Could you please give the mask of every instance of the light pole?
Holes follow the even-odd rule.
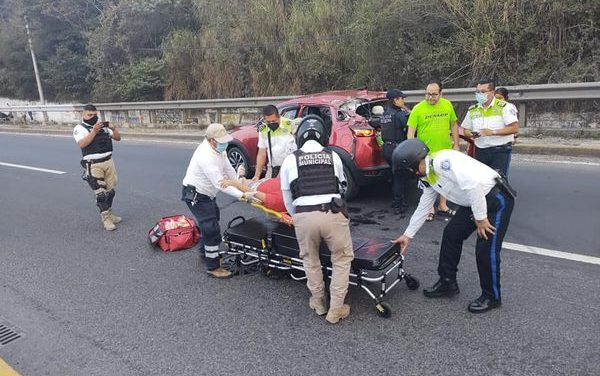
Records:
[[[34,69],[40,101],[42,105],[46,105],[38,69],[37,64],[36,58],[33,47],[27,18],[28,17],[24,16],[25,24],[26,29],[28,38],[28,42],[31,54]],[[46,111],[43,111],[43,125],[47,125],[48,121],[48,116]]]

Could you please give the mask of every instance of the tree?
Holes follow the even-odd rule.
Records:
[[[154,99],[183,99],[296,94],[366,86],[370,89],[385,89],[394,86],[406,89],[419,89],[431,78],[440,78],[447,87],[471,86],[482,77],[494,77],[503,85],[600,80],[600,0],[560,0],[253,0],[0,0],[0,94],[21,98],[37,98],[37,93],[22,17],[28,16],[46,95],[49,100],[79,100],[112,101]]]
[[[0,0],[0,95],[10,97],[25,99],[33,99],[37,98],[37,91],[31,58],[29,51],[24,24],[17,2],[13,0]]]
[[[87,59],[95,82],[94,87],[94,97],[99,100],[106,101],[124,100],[120,96],[123,83],[127,75],[131,73],[131,67],[136,65],[139,60],[151,57],[160,58],[160,47],[163,40],[173,30],[188,28],[194,30],[195,26],[194,12],[190,1],[184,0],[121,0],[106,6],[99,18],[99,25],[88,33],[88,54]],[[140,97],[147,94],[139,93]]]
[[[42,62],[41,70],[46,89],[46,96],[50,97],[58,101],[65,101],[86,102],[90,100],[92,96],[92,87],[89,78],[89,69],[84,58],[82,58],[82,54],[72,50],[64,45],[59,45],[54,54],[47,60]]]
[[[122,78],[123,80],[120,84],[116,86],[116,93],[119,98],[125,101],[138,101],[161,100],[163,97],[164,84],[163,79],[163,64],[160,59],[153,57],[147,57],[139,60],[123,70]]]

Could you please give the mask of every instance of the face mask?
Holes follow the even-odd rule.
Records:
[[[83,120],[86,124],[94,126],[98,121],[98,117],[99,116],[95,115],[91,118],[86,120]]]
[[[268,127],[269,127],[271,131],[275,131],[279,126],[279,122],[270,122],[272,123],[268,123]]]
[[[216,148],[215,148],[218,153],[222,153],[226,151],[228,144],[229,143],[221,143],[217,142]]]
[[[487,100],[488,99],[486,94],[477,92],[475,93],[476,99],[476,100],[480,105],[484,105]]]

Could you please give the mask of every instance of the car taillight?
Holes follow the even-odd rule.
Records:
[[[374,135],[374,131],[371,129],[352,129],[353,132],[355,136],[360,137],[370,137]]]

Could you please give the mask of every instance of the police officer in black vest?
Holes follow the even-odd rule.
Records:
[[[116,171],[112,157],[113,149],[112,140],[119,141],[121,137],[119,132],[110,122],[99,122],[96,107],[88,103],[84,108],[82,122],[73,128],[73,136],[81,149],[83,156],[81,163],[85,170],[84,178],[95,193],[96,203],[100,211],[103,225],[106,230],[111,231],[116,229],[115,224],[121,222],[121,218],[112,213],[112,205],[115,194],[115,187],[117,180]]]
[[[348,289],[350,266],[354,257],[347,210],[341,194],[345,181],[342,161],[335,152],[324,148],[328,144],[329,133],[321,118],[311,114],[303,119],[296,133],[296,141],[298,149],[284,160],[280,171],[281,187],[286,208],[292,217],[303,263],[307,278],[307,285],[312,295],[308,305],[319,315],[327,314],[326,320],[334,324],[349,315],[351,309],[344,301]],[[320,244],[323,239],[331,253],[332,277],[330,288],[330,305],[328,310],[325,301],[325,288],[319,254]]]
[[[406,95],[398,89],[392,89],[387,92],[386,96],[389,101],[384,113],[380,120],[381,128],[381,134],[383,141],[383,157],[390,166],[392,166],[392,154],[397,145],[406,139],[407,129],[407,123],[409,112],[405,105],[404,99]],[[392,205],[395,214],[402,214],[406,211],[407,205],[405,200],[406,180],[409,178],[404,171],[392,171],[392,186],[393,198]]]

